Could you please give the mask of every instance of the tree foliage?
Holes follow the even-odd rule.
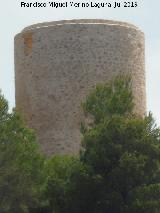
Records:
[[[28,129],[25,125],[18,113],[14,111],[10,113],[8,111],[8,103],[1,94],[0,96],[0,212],[27,212],[30,207],[37,205],[39,205],[39,196],[42,187],[43,177],[43,168],[44,160],[38,149],[38,146],[36,142],[35,135],[32,130]]]
[[[118,76],[107,83],[103,84],[97,84],[96,88],[93,90],[91,92],[84,103],[82,103],[83,108],[86,113],[88,113],[94,117],[94,120],[95,124],[100,122],[105,118],[114,114],[116,114],[123,115],[132,113],[133,108],[134,104],[133,101],[133,97],[131,87],[132,86],[131,77],[128,75],[124,76],[122,75],[118,75]]]
[[[94,116],[94,121],[91,128],[85,131],[83,141],[84,151],[81,155],[81,161],[92,170],[91,178],[99,177],[100,186],[97,190],[97,196],[96,200],[92,206],[93,208],[91,212],[108,213],[148,212],[157,213],[160,209],[160,192],[159,188],[160,180],[160,129],[156,127],[151,114],[143,118],[133,114],[133,98],[130,84],[131,79],[127,80],[128,77],[118,76],[114,80],[107,84],[98,86],[87,98],[85,103],[83,105],[86,112]]]
[[[83,181],[85,184],[88,179],[87,168],[80,162],[78,157],[68,156],[55,156],[53,157],[47,161],[46,168],[47,181],[46,182],[46,197],[48,197],[50,208],[57,213],[59,213],[64,212],[62,213],[75,212],[80,213],[78,204],[82,201],[78,200],[79,196],[77,195],[82,192],[83,192],[83,189],[78,187],[82,184],[77,182],[84,180]],[[86,190],[85,187],[84,190]]]
[[[154,213],[160,212],[160,129],[157,128],[151,114],[143,118],[133,113],[133,109],[134,105],[131,87],[131,78],[128,76],[118,76],[108,83],[99,85],[91,92],[82,105],[86,114],[93,117],[92,125],[83,129],[83,150],[80,155],[80,159],[76,159],[63,157],[54,158],[48,168],[53,172],[48,176],[47,189],[48,195],[51,205],[51,209],[58,213],[64,212],[77,213]]]
[[[8,105],[3,96],[0,96],[0,212],[4,212],[57,213],[156,213],[160,212],[160,129],[156,126],[151,114],[143,118],[133,113],[133,109],[134,105],[131,87],[132,84],[130,76],[118,76],[106,84],[99,85],[90,93],[82,105],[86,116],[91,115],[92,119],[92,125],[88,126],[83,125],[83,137],[82,144],[83,148],[79,156],[54,156],[48,159],[43,157],[39,151],[33,131],[27,128],[18,114],[14,111],[11,113],[8,112]]]

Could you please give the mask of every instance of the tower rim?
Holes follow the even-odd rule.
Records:
[[[21,32],[23,33],[29,31],[45,28],[54,27],[54,26],[69,25],[101,25],[114,26],[118,26],[127,28],[134,29],[143,33],[140,29],[140,28],[134,25],[129,23],[130,22],[120,21],[104,19],[71,19],[69,20],[60,20],[47,22],[43,22],[36,24],[30,25],[24,28]]]

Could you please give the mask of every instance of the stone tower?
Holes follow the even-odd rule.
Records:
[[[83,118],[81,106],[81,102],[93,87],[98,83],[107,81],[117,74],[122,73],[128,73],[132,75],[134,99],[135,103],[135,112],[141,115],[145,113],[146,108],[145,85],[144,45],[144,34],[136,27],[128,23],[104,20],[70,20],[66,21],[58,21],[33,25],[26,28],[15,37],[15,69],[16,91],[16,105],[28,123],[29,127],[33,128],[37,131],[38,137],[42,150],[48,155],[55,153],[77,153],[80,147],[80,142],[81,138],[80,131],[80,124]]]

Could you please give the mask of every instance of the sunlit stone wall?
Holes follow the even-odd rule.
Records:
[[[127,23],[104,20],[72,20],[68,21],[59,21],[34,25],[26,28],[15,37],[15,68],[16,90],[16,105],[23,115],[29,126],[35,129],[38,135],[38,139],[42,149],[47,155],[54,153],[73,153],[77,154],[80,148],[81,135],[80,132],[80,124],[83,119],[81,103],[92,88],[98,83],[107,81],[119,73],[129,73],[132,75],[134,99],[135,103],[135,112],[140,115],[144,115],[146,108],[145,85],[144,44],[144,34],[135,26]]]

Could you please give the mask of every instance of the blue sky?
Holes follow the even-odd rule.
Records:
[[[157,123],[160,124],[160,52],[160,8],[160,0],[137,0],[138,4],[138,8],[123,8],[123,7],[115,9],[111,8],[104,8],[98,9],[94,8],[47,8],[21,8],[20,6],[21,0],[5,0],[0,3],[0,74],[0,87],[3,93],[9,102],[10,109],[15,106],[15,98],[14,75],[14,36],[18,33],[25,27],[32,24],[42,22],[59,20],[66,19],[88,19],[92,18],[117,20],[122,21],[126,21],[132,23],[136,25],[145,33],[146,47],[146,60],[147,104],[147,111],[151,111],[156,119]],[[112,3],[116,1],[110,0],[94,0],[91,2],[110,2]],[[37,0],[22,0],[28,2],[34,2]],[[39,0],[39,2],[47,2],[47,0]],[[57,2],[65,2],[65,0],[57,0]],[[71,0],[77,2],[82,2],[82,0]],[[124,0],[118,0],[117,2],[122,2],[123,4]],[[87,3],[87,0],[83,1]],[[89,3],[91,0],[88,0]]]

